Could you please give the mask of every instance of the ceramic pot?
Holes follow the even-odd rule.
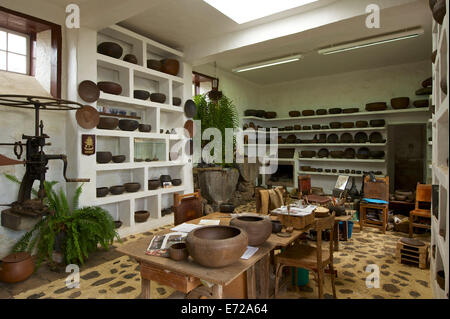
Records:
[[[424,87],[424,88],[432,86],[433,81],[431,76],[430,78],[428,78],[422,82],[422,87]]]
[[[426,100],[418,100],[413,102],[413,105],[417,108],[424,108],[429,107],[429,101],[428,99]]]
[[[78,88],[78,92],[81,98],[85,101],[89,103],[91,103],[97,101],[100,95],[100,91],[96,83],[92,81],[86,80],[80,83]]]
[[[112,158],[112,153],[110,152],[97,152],[96,155],[96,159],[97,163],[104,164],[111,162]]]
[[[343,128],[354,128],[355,124],[354,122],[344,122],[342,125]]]
[[[189,254],[197,263],[203,266],[213,268],[218,268],[230,265],[239,260],[240,258],[246,250],[248,245],[248,236],[246,232],[238,227],[230,226],[208,226],[196,229],[190,232],[187,237],[186,242]]]
[[[331,150],[330,155],[332,158],[337,158],[339,159],[344,157],[344,152],[342,151],[332,151]]]
[[[368,148],[362,147],[364,148],[360,148],[357,153],[356,156],[359,159],[368,159],[370,154],[370,152]]]
[[[272,220],[272,233],[280,233],[282,229],[282,225],[280,221],[274,220]]]
[[[182,102],[181,98],[175,97],[174,96],[172,102],[174,106],[180,106]]]
[[[318,153],[318,157],[321,158],[327,158],[329,155],[329,151],[326,149],[320,149]]]
[[[357,113],[359,112],[359,108],[345,108],[347,109],[343,109],[343,113],[346,114]]]
[[[146,222],[150,215],[150,212],[148,211],[136,211],[134,215],[135,222],[137,223],[141,223]]]
[[[133,193],[138,191],[141,187],[140,183],[127,183],[123,185],[128,193]]]
[[[172,260],[176,261],[180,261],[188,259],[188,252],[187,247],[185,243],[177,243],[175,244],[174,244],[169,247],[169,256]]]
[[[161,184],[160,180],[149,180],[148,183],[148,189],[150,190],[154,190],[158,189],[161,185]]]
[[[144,100],[148,100],[150,97],[150,93],[148,91],[142,90],[134,90],[133,95],[134,93],[134,98],[137,99]]]
[[[116,129],[119,124],[119,119],[112,117],[100,117],[99,122],[99,123],[97,126],[98,129],[103,129],[112,130]]]
[[[329,112],[325,109],[319,109],[316,111],[316,115],[325,115]]]
[[[148,59],[150,60],[147,60],[147,67],[154,70],[159,71],[163,70],[162,69],[162,65],[161,61],[152,59]]]
[[[315,111],[313,110],[304,110],[303,112],[302,110],[302,115],[305,116],[313,116],[315,115]]]
[[[432,93],[432,87],[427,87],[425,88],[421,88],[416,91],[415,94],[420,96],[423,95],[431,95]]]
[[[301,157],[306,158],[312,158],[316,156],[316,152],[314,151],[301,151]]]
[[[384,143],[384,140],[382,134],[378,132],[372,132],[369,137],[370,144],[371,143]]]
[[[165,95],[161,93],[153,93],[150,95],[150,99],[152,102],[161,103],[165,103],[166,99],[166,95]]]
[[[120,195],[124,193],[125,191],[125,187],[122,185],[119,185],[115,186],[111,186],[109,190],[111,194],[116,195]]]
[[[182,184],[182,180],[180,179],[172,179],[172,185],[175,186],[180,186]]]
[[[266,111],[262,110],[258,110],[257,109],[256,114],[255,116],[260,118],[264,118],[266,114]]]
[[[107,81],[102,81],[97,83],[98,88],[105,93],[116,95],[120,95],[122,92],[122,88],[120,84],[118,83]]]
[[[285,131],[292,131],[293,130],[293,126],[286,126],[285,129]]]
[[[124,155],[117,155],[112,157],[112,161],[115,163],[122,163],[126,160],[126,156]]]
[[[290,111],[289,114],[290,117],[300,117],[301,113],[298,111]]]
[[[250,109],[249,110],[245,110],[244,113],[245,116],[254,117],[256,116],[257,112],[256,110]]]
[[[119,128],[124,131],[135,131],[139,126],[139,122],[135,120],[134,120],[123,119],[119,120]]]
[[[333,108],[329,109],[329,114],[341,114],[342,112],[342,108]]]
[[[370,112],[373,111],[382,111],[387,109],[387,103],[385,102],[373,102],[375,103],[370,103],[366,104],[366,110]]]
[[[384,158],[385,154],[385,152],[383,151],[370,151],[370,157],[374,158],[375,159],[380,159]]]
[[[179,72],[179,69],[180,65],[178,61],[174,59],[165,59],[161,61],[162,65],[161,71],[168,74],[175,76],[177,76]]]
[[[29,253],[25,252],[19,252],[6,256],[2,261],[0,265],[0,281],[8,283],[14,283],[21,282],[29,278],[33,274],[35,265],[33,257]]]
[[[365,128],[369,126],[369,123],[366,121],[358,121],[354,124],[356,124],[355,126],[358,128]]]
[[[139,124],[138,128],[139,132],[150,132],[151,130],[151,125],[145,124]]]
[[[101,198],[101,197],[105,197],[109,192],[109,188],[105,187],[101,187],[96,189],[96,197]]]
[[[161,175],[160,178],[160,182],[162,187],[163,185],[163,183],[167,182],[171,182],[172,180],[170,175]]]
[[[100,44],[99,44],[97,48],[97,52],[117,59],[120,59],[123,53],[123,49],[119,44],[112,42],[104,42]]]
[[[342,127],[342,123],[340,122],[331,122],[330,125],[331,128],[334,129],[340,129]]]
[[[225,213],[233,213],[235,208],[233,204],[221,204],[220,207],[220,212]]]
[[[347,148],[344,152],[344,158],[349,159],[354,159],[356,154],[355,150],[352,148]]]
[[[373,127],[384,127],[386,123],[385,120],[381,119],[377,120],[371,120],[370,122],[370,126]]]
[[[316,125],[312,125],[312,129],[315,130],[320,130],[321,129],[321,125],[315,124]]]
[[[138,64],[138,60],[136,56],[132,54],[128,54],[124,56],[123,60],[130,63],[134,64]]]
[[[334,143],[338,143],[339,139],[338,135],[336,134],[330,134],[327,138],[327,143],[334,144]]]
[[[114,221],[115,227],[115,229],[117,229],[121,227],[123,223],[121,222],[123,221],[118,220],[120,221]]]
[[[355,143],[367,143],[368,139],[368,137],[366,133],[362,132],[357,132],[359,133],[355,134]]]
[[[273,119],[277,117],[277,113],[275,112],[266,112],[265,117],[267,119]]]

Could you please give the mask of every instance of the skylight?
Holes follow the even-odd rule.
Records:
[[[203,0],[213,7],[239,24],[241,24],[268,16],[318,1],[319,0]]]

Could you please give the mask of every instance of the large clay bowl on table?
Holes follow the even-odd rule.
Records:
[[[113,130],[116,129],[119,124],[119,119],[112,117],[100,117],[99,119],[99,123],[97,126],[98,130],[99,129]]]
[[[96,155],[96,159],[97,163],[104,164],[111,162],[112,158],[112,153],[110,152],[97,152]]]
[[[366,110],[370,112],[373,111],[382,111],[387,109],[387,103],[385,102],[373,102],[375,103],[370,103],[366,104]]]
[[[234,218],[230,221],[230,225],[238,227],[243,229],[247,232],[248,238],[248,245],[253,246],[258,246],[264,244],[269,237],[272,231],[272,224],[270,220],[262,217],[254,216],[242,216]]]
[[[134,120],[122,119],[120,120],[119,121],[119,128],[124,131],[135,131],[139,126],[139,122],[138,122]]]
[[[393,109],[405,109],[409,107],[410,101],[409,97],[397,97],[399,98],[395,98],[391,99],[391,105]]]
[[[33,274],[35,266],[34,259],[29,253],[25,252],[19,252],[7,256],[3,258],[0,267],[0,281],[8,283],[14,283],[21,282],[29,278]]]
[[[197,263],[203,266],[213,268],[218,268],[227,266],[239,260],[246,250],[248,245],[248,234],[243,230],[234,226],[208,226],[196,229],[190,232],[187,237],[186,242],[189,254]]]
[[[165,59],[161,61],[162,65],[161,71],[168,74],[175,76],[179,75],[178,74],[180,65],[178,61],[174,59]]]
[[[104,42],[100,44],[99,44],[97,48],[97,52],[101,54],[109,56],[118,59],[120,59],[123,53],[123,49],[122,48],[119,44],[112,42]]]
[[[116,95],[120,95],[122,92],[122,88],[120,84],[114,82],[106,81],[100,81],[102,82],[98,82],[97,85],[100,90],[105,93]]]

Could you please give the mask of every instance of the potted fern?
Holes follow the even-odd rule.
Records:
[[[79,199],[82,192],[82,185],[77,188],[70,204],[62,188],[57,191],[53,189],[57,182],[46,182],[44,184],[46,195],[44,202],[49,208],[50,214],[44,217],[28,232],[19,240],[13,248],[13,252],[22,252],[26,251],[31,253],[36,250],[36,267],[38,268],[43,261],[48,261],[51,267],[57,264],[84,264],[90,253],[94,252],[100,246],[107,250],[115,239],[119,239],[113,220],[109,213],[102,208],[93,206],[80,208],[78,206]],[[9,180],[18,181],[12,176],[7,176]],[[62,256],[62,260],[58,260],[57,255]]]

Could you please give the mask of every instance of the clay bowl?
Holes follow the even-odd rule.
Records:
[[[272,224],[270,220],[262,217],[254,216],[243,216],[234,218],[230,221],[230,225],[238,227],[246,231],[248,238],[248,245],[253,246],[258,246],[264,244],[269,237],[272,232]]]
[[[345,128],[354,128],[355,124],[354,122],[344,122],[343,124],[342,122],[342,127]]]
[[[294,129],[293,126],[286,126],[285,129],[285,131],[292,131]]]
[[[97,48],[97,52],[117,59],[120,59],[123,53],[123,49],[119,44],[112,42],[104,42],[100,44],[99,44]]]
[[[300,117],[301,113],[298,111],[290,111],[289,114],[290,117]]]
[[[342,112],[342,108],[333,108],[329,109],[329,114],[341,114]]]
[[[245,110],[244,113],[245,116],[250,116],[248,117],[252,116],[252,117],[256,116],[257,111],[252,109],[248,109],[250,110]]]
[[[8,283],[14,283],[21,282],[29,278],[33,273],[35,269],[35,265],[34,258],[27,252],[19,252],[7,256],[3,258],[0,268],[0,281]]]
[[[124,131],[135,131],[139,126],[139,122],[135,120],[134,120],[123,119],[119,120],[119,128]]]
[[[399,110],[408,108],[409,104],[409,97],[398,97],[391,100],[391,105],[394,110]]]
[[[331,122],[330,125],[331,128],[334,129],[340,129],[342,127],[342,123],[340,122]]]
[[[182,180],[180,179],[173,179],[172,181],[172,185],[175,186],[180,186],[182,184]]]
[[[369,126],[369,125],[368,121],[356,121],[355,126],[358,128],[365,128]]]
[[[197,263],[203,266],[213,268],[218,268],[227,266],[239,260],[239,259],[247,249],[248,243],[248,236],[246,232],[238,227],[230,226],[208,226],[196,229],[190,232],[186,238],[186,242],[189,254]]]
[[[123,221],[118,220],[120,221],[114,221],[115,229],[117,229],[121,227],[123,223],[121,222]]]
[[[160,180],[149,180],[148,183],[148,189],[151,190],[155,190],[159,188],[160,188],[161,184]]]
[[[273,220],[271,221],[272,225],[272,233],[280,233],[282,229],[283,226],[282,225],[280,221],[277,220]]]
[[[91,103],[97,101],[100,95],[100,91],[96,83],[92,81],[86,80],[80,83],[78,88],[78,92],[81,98],[85,101],[89,103]]]
[[[345,108],[347,109],[343,109],[343,113],[346,114],[358,113],[359,112],[359,108]]]
[[[163,185],[163,183],[167,182],[171,182],[172,180],[170,175],[161,175],[160,178],[160,182],[162,187]]]
[[[379,120],[371,120],[370,122],[370,126],[373,127],[384,127],[386,123],[385,120],[381,119],[377,119]]]
[[[387,103],[385,102],[373,102],[375,103],[370,103],[366,104],[366,110],[370,112],[373,111],[382,111],[387,109]]]
[[[148,91],[142,90],[134,90],[134,98],[137,99],[144,100],[148,100],[150,97],[150,93]]]
[[[312,125],[312,129],[315,130],[320,130],[321,129],[321,125],[315,124],[316,125]]]
[[[304,126],[303,125],[302,130],[310,130],[313,128],[310,126]]]
[[[165,59],[161,61],[162,65],[161,71],[168,74],[175,76],[177,76],[179,72],[180,63],[177,60],[173,59]]]
[[[286,139],[287,144],[294,144],[296,143],[296,139],[297,139],[295,135],[289,135]]]
[[[340,142],[343,143],[353,143],[353,138],[351,134],[349,133],[345,133],[341,135]]]
[[[134,64],[138,64],[138,60],[136,56],[132,54],[128,54],[124,56],[123,60],[130,63]]]
[[[304,110],[303,112],[302,110],[302,115],[305,116],[313,116],[315,115],[315,111],[313,110]]]
[[[266,112],[265,117],[267,119],[273,119],[277,117],[277,113],[275,112]]]
[[[104,164],[111,162],[112,158],[112,153],[110,152],[97,152],[96,155],[96,159],[97,163]]]
[[[314,151],[301,151],[301,157],[306,158],[312,158],[316,156],[316,152]]]
[[[161,103],[165,103],[166,99],[166,95],[165,95],[161,93],[153,93],[150,95],[150,99],[152,102]]]
[[[437,0],[432,10],[433,17],[438,24],[442,25],[444,18],[446,14],[446,1],[444,0]]]
[[[106,81],[102,81],[97,83],[98,88],[105,93],[116,95],[120,95],[122,92],[122,88],[120,84],[114,82]]]
[[[347,148],[344,152],[344,158],[349,159],[354,159],[356,154],[355,150],[352,148]]]
[[[235,209],[235,206],[232,204],[222,203],[224,204],[221,204],[219,208],[220,212],[225,213],[233,213]]]
[[[338,143],[339,139],[338,135],[336,134],[330,134],[327,138],[327,143]]]
[[[320,149],[318,153],[318,157],[321,158],[327,158],[329,155],[329,151],[326,149]]]
[[[329,112],[325,109],[320,109],[316,110],[316,115],[325,115]]]
[[[369,139],[370,143],[383,143],[384,141],[382,134],[378,132],[374,132],[370,134]]]
[[[370,151],[370,157],[374,158],[375,159],[380,159],[384,158],[385,154],[385,152],[383,151]]]
[[[368,139],[368,137],[366,133],[362,132],[357,132],[359,133],[355,134],[355,139],[354,137],[355,143],[367,143]]]
[[[428,78],[422,82],[422,87],[424,87],[424,88],[432,86],[433,81],[431,76],[430,78]]]
[[[429,100],[416,100],[418,101],[414,101],[413,104],[416,108],[424,108],[429,107]]]
[[[105,187],[101,187],[96,189],[96,197],[101,198],[101,197],[105,197],[109,192],[109,188]]]
[[[431,95],[432,93],[432,87],[427,87],[425,88],[421,88],[416,91],[415,94],[420,96],[421,95]]]
[[[99,122],[99,123],[97,126],[98,129],[103,129],[112,130],[116,129],[119,124],[119,119],[112,117],[100,117]]]
[[[122,163],[126,160],[126,156],[124,155],[117,155],[112,157],[112,161],[115,163]]]
[[[186,244],[184,243],[178,243],[174,244],[169,247],[169,256],[172,260],[177,261],[179,261],[186,260],[188,257],[189,256]]]
[[[331,173],[333,171],[330,169],[325,169],[326,174],[327,173]]]
[[[150,212],[148,211],[136,211],[134,215],[135,222],[137,223],[141,223],[146,222],[150,215]]]
[[[161,71],[162,69],[162,65],[161,61],[152,59],[148,59],[150,60],[147,60],[147,68],[149,68],[157,71]]]
[[[123,185],[128,193],[134,193],[138,191],[141,187],[141,184],[139,183],[127,183]]]
[[[125,186],[121,185],[116,185],[118,186],[111,186],[109,190],[111,194],[116,195],[120,195],[124,193],[125,191]]]
[[[139,124],[138,128],[139,132],[150,132],[151,130],[151,125],[145,124]]]
[[[359,159],[368,159],[370,154],[370,152],[368,148],[362,147],[364,148],[360,148],[357,153],[356,156]]]
[[[262,110],[258,110],[257,109],[256,114],[255,116],[261,118],[265,118],[266,114],[266,111]]]
[[[330,155],[332,158],[337,158],[339,159],[344,157],[344,152],[342,151],[332,151],[331,150]]]
[[[175,106],[179,106],[183,103],[182,102],[181,98],[175,97],[173,97],[172,104]]]

